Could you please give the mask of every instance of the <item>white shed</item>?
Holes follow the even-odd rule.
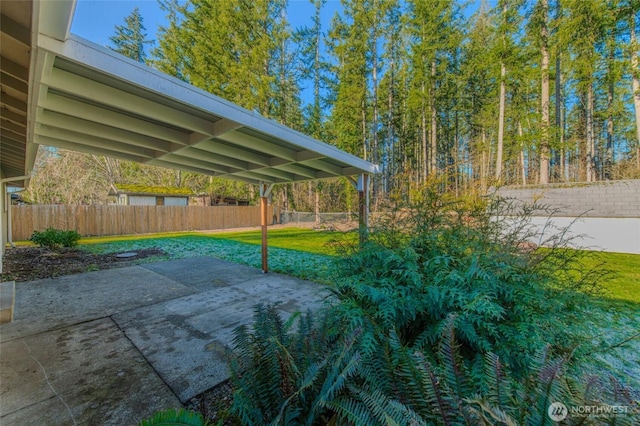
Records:
[[[188,201],[190,196],[194,195],[192,191],[186,188],[164,187],[136,185],[114,184],[109,193],[110,196],[115,196],[117,205],[146,205],[169,206],[188,206]]]

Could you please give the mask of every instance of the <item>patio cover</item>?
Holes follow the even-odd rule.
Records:
[[[8,184],[25,185],[33,168],[38,145],[44,145],[221,177],[259,185],[264,205],[273,184],[339,177],[360,176],[359,190],[364,194],[368,175],[377,172],[377,166],[277,123],[103,47],[69,33],[76,0],[2,2],[1,43],[2,99],[0,169],[2,181],[2,250],[7,240],[8,205],[4,187]]]

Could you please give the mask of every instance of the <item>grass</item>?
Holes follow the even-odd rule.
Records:
[[[286,228],[268,230],[268,246],[272,247],[303,251],[310,253],[326,255],[336,255],[339,243],[356,243],[358,237],[356,232],[340,233],[328,231],[318,231],[305,228]],[[117,236],[85,237],[78,242],[82,245],[94,245],[110,243],[120,243],[130,241],[153,240],[168,238],[176,238],[193,237],[208,238],[216,240],[226,240],[255,245],[261,245],[261,231],[256,229],[251,231],[212,233],[195,232],[180,232],[145,234]]]
[[[297,250],[315,254],[330,255],[337,255],[338,245],[342,243],[356,243],[359,235],[355,232],[350,232],[342,234],[328,231],[317,231],[308,229],[294,228],[287,228],[268,231],[268,246],[293,250]],[[241,232],[214,234],[209,235],[209,238],[229,240],[250,244],[261,244],[261,233],[258,231],[249,231],[245,232]]]
[[[602,283],[605,291],[604,297],[614,300],[630,302],[640,304],[640,255],[620,253],[597,252],[585,260],[585,266],[590,267],[595,267],[602,265],[612,272],[611,278]]]
[[[249,231],[218,234],[208,234],[195,232],[158,234],[139,236],[89,238],[81,241],[81,248],[96,253],[105,253],[136,250],[154,247],[162,248],[167,254],[167,258],[179,258],[203,256],[211,256],[259,268],[261,267],[261,231]],[[349,234],[342,236],[323,231],[314,231],[306,229],[289,228],[269,231],[269,266],[272,271],[325,283],[332,282],[332,267],[336,252],[335,237],[349,241],[357,241],[357,236]],[[144,261],[162,260],[149,258]],[[285,248],[294,246],[298,249]]]

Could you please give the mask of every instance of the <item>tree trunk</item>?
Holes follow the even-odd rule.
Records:
[[[520,160],[521,177],[522,181],[522,185],[526,185],[527,183],[526,171],[525,154],[523,136],[523,132],[522,125],[520,121],[518,121],[518,134],[521,141]]]
[[[424,105],[425,83],[423,80],[421,90],[422,88],[423,98],[421,111],[422,139],[422,149],[423,159],[422,163],[423,171],[423,183],[427,181],[428,171],[428,143],[426,121],[426,110]]]
[[[506,74],[506,68],[504,62],[501,62],[501,74],[500,87],[499,110],[498,137],[497,144],[495,177],[497,181],[501,179],[502,171],[503,143],[504,135],[505,108],[506,94],[506,84],[505,80]]]
[[[586,182],[591,182],[595,181],[595,163],[594,158],[595,154],[594,150],[595,142],[594,144],[593,123],[594,100],[593,83],[589,81],[587,92],[586,115],[586,157],[585,161],[586,177]]]
[[[632,83],[633,95],[635,114],[637,147],[636,148],[636,166],[640,171],[640,74],[638,69],[639,63],[638,50],[635,25],[635,18],[636,14],[635,9],[631,15],[630,22],[631,69],[632,77]]]
[[[487,185],[486,179],[488,174],[487,172],[488,166],[487,168],[488,163],[486,151],[486,133],[484,128],[482,128],[481,133],[481,141],[482,145],[481,150],[482,150],[481,159],[481,168],[480,172],[481,186],[481,191],[486,193]]]
[[[614,90],[614,85],[613,78],[610,77],[607,94],[607,126],[606,149],[604,171],[604,179],[611,179],[611,175],[613,163],[613,137],[614,125],[613,112]],[[611,51],[610,60],[613,60],[613,51]]]
[[[367,129],[366,116],[366,101],[364,98],[361,103],[361,121],[362,133],[363,155],[363,159],[368,161],[367,140],[367,134],[366,127]]]
[[[375,164],[379,164],[378,130],[378,79],[377,70],[378,66],[377,49],[377,31],[378,19],[376,6],[374,1],[375,17],[375,21],[372,26],[372,80],[373,90],[372,109],[372,162]],[[372,177],[372,190],[374,202],[375,203],[377,199],[379,190],[379,183],[380,179],[374,174]]]
[[[564,132],[562,120],[562,105],[563,101],[562,94],[562,86],[561,61],[561,55],[559,51],[556,58],[555,73],[555,139],[560,149],[558,165],[558,178],[562,179],[564,175],[564,142],[563,138]],[[556,20],[558,14],[559,2],[558,3],[556,14]]]
[[[540,152],[539,179],[540,184],[549,184],[549,132],[550,120],[549,107],[550,101],[549,78],[549,65],[548,32],[547,24],[548,16],[548,0],[540,0],[542,9],[541,40],[541,129]]]
[[[435,79],[436,75],[436,61],[434,57],[431,64],[431,75],[432,79],[431,84],[431,131],[430,142],[431,146],[430,153],[430,174],[435,176],[437,172],[437,117],[436,94],[436,83]]]

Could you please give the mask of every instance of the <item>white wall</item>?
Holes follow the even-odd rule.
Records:
[[[603,250],[609,252],[614,252],[640,254],[640,218],[596,218],[588,217],[582,218],[560,217],[554,217],[550,219],[543,217],[532,217],[532,225],[537,226],[538,231],[543,232],[541,240],[568,227],[570,235],[575,237],[571,245],[592,250]],[[553,224],[553,228],[544,229],[550,220]],[[540,240],[532,242],[539,243]]]
[[[167,206],[187,206],[188,204],[188,198],[182,197],[171,197],[165,196],[164,199],[164,205]]]
[[[156,197],[154,196],[129,195],[129,205],[156,205]]]

